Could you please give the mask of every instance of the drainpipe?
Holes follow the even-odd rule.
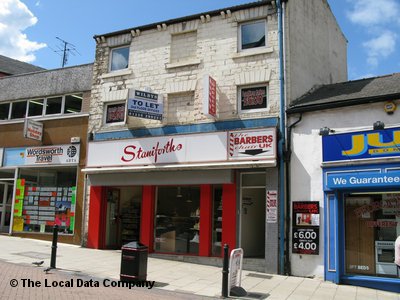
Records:
[[[290,249],[289,236],[290,238],[291,217],[290,219],[291,211],[291,204],[290,189],[291,185],[290,166],[291,152],[292,154],[291,145],[291,136],[292,130],[302,119],[302,114],[300,114],[299,119],[292,124],[288,126],[287,139],[287,149],[285,155],[286,167],[285,165],[286,177],[286,226],[286,230],[285,234],[287,238],[287,241],[285,247],[285,275],[291,275]]]
[[[284,65],[284,53],[283,41],[284,43],[283,26],[282,1],[286,0],[276,0],[278,20],[279,65],[280,98],[280,111],[279,134],[278,152],[279,154],[279,205],[280,209],[279,222],[279,273],[284,274],[285,242],[285,209],[284,211],[285,203],[285,163],[284,159],[285,137],[285,110]]]

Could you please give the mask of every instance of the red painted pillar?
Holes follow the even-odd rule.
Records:
[[[140,242],[145,245],[149,248],[149,252],[154,252],[154,226],[155,204],[155,186],[143,186],[142,193],[141,217],[140,232]]]
[[[236,184],[223,184],[222,201],[222,245],[221,245],[223,249],[224,244],[228,244],[230,251],[236,247],[236,222],[237,224],[236,215]]]
[[[200,226],[199,249],[199,256],[211,256],[212,231],[212,185],[201,185],[200,188]]]
[[[103,198],[105,187],[97,187],[91,186],[90,189],[89,213],[88,216],[88,229],[87,248],[93,248],[98,249],[103,247],[104,239],[104,235],[105,233],[103,227],[102,229],[102,224],[105,225],[105,221],[101,219],[104,214],[102,202],[103,202]]]

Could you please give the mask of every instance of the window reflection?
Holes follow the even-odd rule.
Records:
[[[160,252],[169,253],[183,253],[198,254],[199,248],[200,224],[200,188],[197,186],[174,186],[172,187],[158,187],[158,191],[155,223],[155,250]]]

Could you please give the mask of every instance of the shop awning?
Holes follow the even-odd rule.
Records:
[[[155,165],[135,166],[98,167],[94,167],[86,168],[82,169],[82,172],[89,174],[109,173],[122,172],[141,172],[152,171],[193,170],[225,169],[248,168],[259,168],[276,167],[276,160],[259,160],[257,161],[237,161],[233,162],[213,163],[204,163],[182,164]]]
[[[247,168],[261,168],[276,167],[276,161],[256,161],[250,162],[248,161],[244,162],[236,162],[219,164],[215,163],[211,163],[159,166],[142,166],[120,167],[88,168],[81,170],[88,174],[89,185],[97,186],[130,185],[152,185],[175,184],[218,184],[233,183],[235,179],[232,169]]]

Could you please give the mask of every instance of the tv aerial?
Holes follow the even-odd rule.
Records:
[[[58,37],[56,37],[62,44],[57,46],[57,50],[51,49],[55,52],[61,55],[62,57],[62,62],[61,67],[63,68],[67,65],[69,57],[69,54],[76,56],[76,54],[81,54],[76,50],[76,46]]]

